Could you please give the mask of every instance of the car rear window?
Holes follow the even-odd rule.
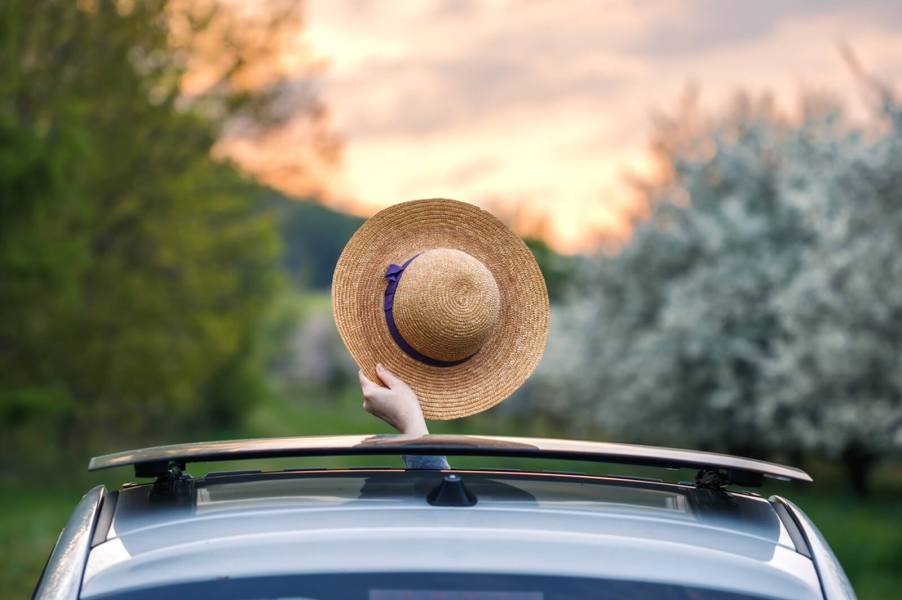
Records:
[[[666,600],[734,600],[760,598],[746,594],[660,583],[559,576],[455,573],[341,573],[333,574],[274,576],[255,578],[224,578],[119,592],[98,597],[128,600],[159,600],[162,596],[168,600],[206,597],[222,599],[339,600],[560,600],[654,598]]]

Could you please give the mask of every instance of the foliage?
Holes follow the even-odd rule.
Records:
[[[286,197],[274,191],[270,191],[265,202],[277,216],[284,245],[284,264],[294,281],[321,290],[330,289],[334,267],[345,244],[365,219],[331,209],[311,200],[298,200]]]
[[[593,415],[594,424],[618,436],[757,455],[778,451],[883,454],[899,447],[902,424],[902,389],[898,386],[902,355],[902,323],[896,274],[902,247],[899,223],[900,130],[895,105],[885,103],[880,122],[867,129],[849,123],[835,103],[808,101],[799,122],[780,115],[767,100],[754,101],[742,96],[724,118],[704,123],[690,103],[676,119],[661,122],[656,142],[665,176],[646,187],[651,213],[636,225],[633,236],[615,256],[598,256],[582,275],[580,292],[556,313],[552,346],[533,387],[554,398],[547,406],[561,414]],[[859,459],[855,469],[867,469]]]
[[[564,298],[573,279],[579,259],[575,257],[558,254],[540,237],[527,237],[524,241],[534,256],[545,280],[551,302],[556,302]]]
[[[821,152],[835,153],[831,168],[818,172],[816,196],[804,204],[805,225],[817,234],[817,241],[805,249],[797,276],[774,300],[786,330],[768,364],[769,392],[761,398],[761,421],[782,423],[768,432],[773,443],[781,447],[798,445],[847,461],[852,483],[861,492],[866,491],[866,475],[875,459],[894,449],[902,448],[902,286],[902,146],[902,108],[894,103],[887,89],[878,88],[882,109],[876,131],[835,135]]]
[[[250,395],[260,382],[252,356],[255,325],[280,282],[280,242],[272,215],[263,210],[260,188],[241,177],[229,164],[210,158],[215,141],[232,123],[265,127],[267,107],[275,101],[276,79],[255,88],[248,85],[255,59],[267,51],[266,38],[226,37],[232,22],[217,3],[52,1],[10,0],[0,7],[0,303],[0,420],[4,458],[52,447],[89,443],[96,437],[154,435],[161,429],[189,427],[211,416],[232,422],[243,407],[233,393],[239,387]],[[198,60],[203,35],[212,31],[230,40],[207,66],[208,84],[187,95],[183,92],[189,64]]]

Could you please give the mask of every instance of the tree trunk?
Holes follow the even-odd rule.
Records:
[[[865,498],[869,495],[870,489],[870,477],[875,461],[875,456],[857,445],[853,445],[845,450],[842,457],[847,479],[853,492],[860,498]]]

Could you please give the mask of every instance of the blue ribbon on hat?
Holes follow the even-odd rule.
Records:
[[[416,254],[401,265],[391,263],[386,270],[385,277],[388,281],[384,294],[384,309],[387,327],[394,341],[406,354],[418,361],[431,366],[440,367],[449,367],[458,365],[468,360],[473,355],[454,361],[443,361],[426,356],[414,349],[401,335],[395,323],[393,313],[393,303],[396,290],[401,277],[404,271],[420,254]]]

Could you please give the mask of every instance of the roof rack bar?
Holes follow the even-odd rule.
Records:
[[[802,470],[768,462],[707,452],[616,443],[493,436],[445,435],[408,436],[402,435],[360,435],[356,436],[319,436],[220,441],[162,446],[116,453],[93,458],[88,466],[91,471],[123,466],[135,466],[137,476],[156,476],[167,472],[172,464],[182,466],[189,463],[291,457],[400,455],[499,456],[550,459],[561,459],[667,468],[690,468],[705,471],[723,471],[735,474],[729,479],[743,486],[742,480],[752,482],[762,477],[810,482],[812,478]]]

